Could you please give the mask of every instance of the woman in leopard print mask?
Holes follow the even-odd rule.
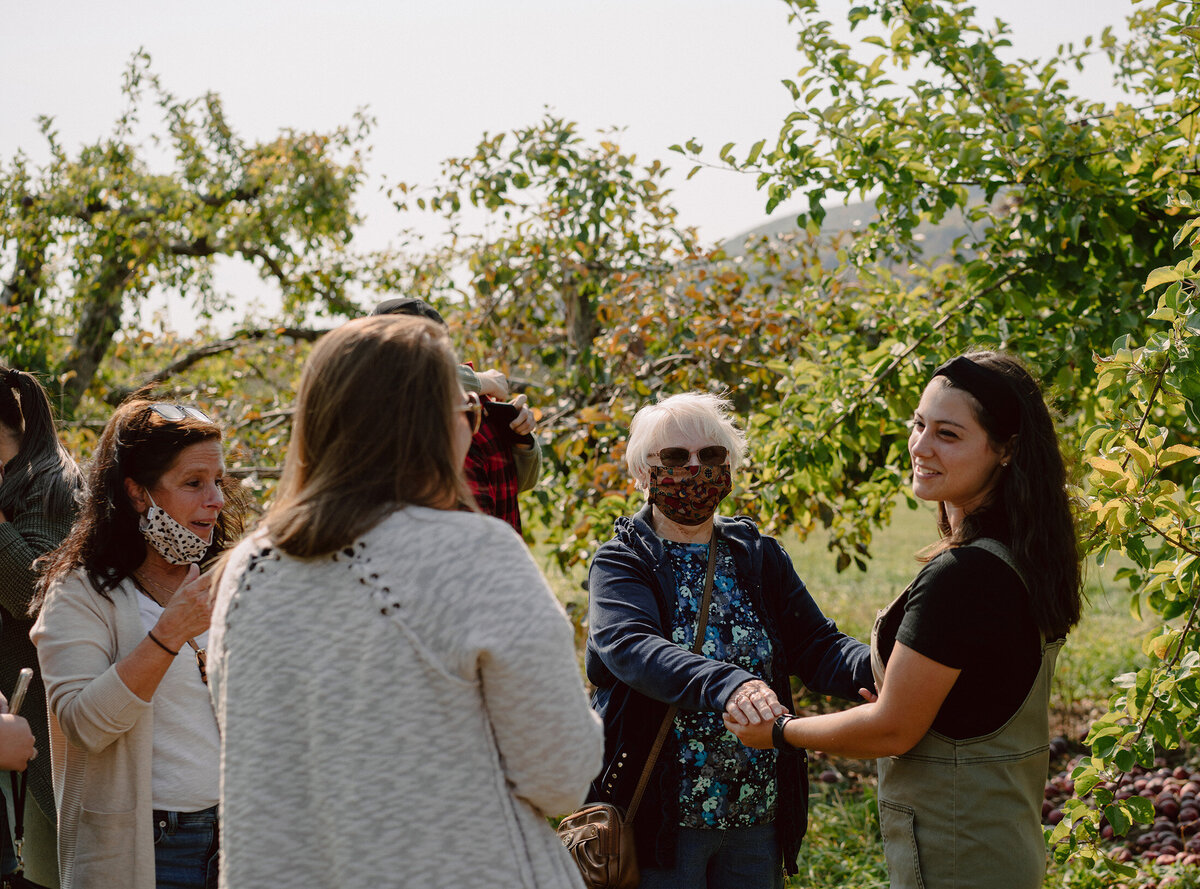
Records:
[[[120,406],[105,428],[93,459],[87,496],[67,541],[51,554],[39,591],[41,613],[32,631],[49,701],[55,793],[59,799],[60,881],[63,889],[126,886],[136,889],[205,889],[216,884],[219,739],[205,672],[205,648],[211,611],[209,580],[200,570],[240,536],[243,496],[225,477],[221,427],[193,405],[153,401],[142,391]]]

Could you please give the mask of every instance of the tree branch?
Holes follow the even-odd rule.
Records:
[[[285,337],[312,342],[329,331],[325,329],[273,327],[239,331],[229,338],[201,346],[185,354],[159,370],[145,375],[136,386],[114,388],[105,398],[109,404],[118,404],[138,389],[148,385],[159,384],[185,371],[202,360],[231,351],[243,344],[261,340],[268,337]]]
[[[247,258],[251,257],[260,259],[277,279],[281,286],[287,286],[290,282],[286,273],[282,267],[275,258],[260,248],[252,248],[244,246],[238,249]]]
[[[1157,373],[1153,390],[1147,400],[1147,405],[1135,431],[1133,437],[1134,442],[1137,441],[1149,419],[1151,413],[1154,407],[1155,401],[1158,394],[1161,390],[1167,369],[1165,365],[1162,370]],[[1126,468],[1129,462],[1132,458],[1133,454],[1131,452],[1126,454],[1125,458],[1121,465],[1122,471]]]
[[[282,468],[278,467],[261,467],[254,467],[227,468],[225,474],[232,477],[239,478],[245,478],[253,475],[262,478],[279,479],[282,474]]]
[[[172,241],[168,248],[173,255],[204,258],[215,255],[221,252],[221,246],[210,244],[206,236],[202,236],[192,241]]]
[[[1193,600],[1186,624],[1179,638],[1179,643],[1174,654],[1166,668],[1170,670],[1175,668],[1184,650],[1184,643],[1196,620],[1200,597]],[[1159,697],[1151,696],[1150,706],[1131,746],[1136,746],[1149,727],[1150,718],[1159,702]],[[1147,520],[1141,521],[1170,542],[1185,551],[1194,553],[1196,552],[1173,540]]]
[[[963,301],[946,310],[927,332],[918,338],[889,364],[883,371],[876,375],[854,401],[825,426],[819,437],[823,438],[836,426],[857,409],[865,399],[905,361],[912,353],[949,322],[954,317],[975,303],[979,298],[1000,288],[1015,278],[1024,271],[1024,267],[1018,266],[997,281]]]
[[[70,215],[89,225],[96,214],[116,211],[121,217],[135,222],[146,221],[163,216],[167,211],[163,208],[118,206],[106,200],[97,199],[80,205],[78,210]],[[262,188],[247,189],[238,188],[224,194],[193,194],[184,199],[187,210],[196,210],[198,204],[213,208],[220,208],[234,202],[254,200],[262,194]]]
[[[1190,546],[1157,527],[1151,520],[1143,518],[1139,518],[1139,523],[1144,525],[1150,529],[1168,543],[1178,549],[1194,556],[1200,556],[1200,551]],[[1196,599],[1200,603],[1200,596]]]

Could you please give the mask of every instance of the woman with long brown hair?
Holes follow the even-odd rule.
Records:
[[[198,572],[240,535],[242,494],[224,473],[221,427],[193,405],[154,401],[140,393],[117,408],[102,434],[92,460],[88,491],[78,519],[64,543],[52,553],[40,587],[41,610],[32,632],[48,695],[55,792],[58,799],[59,871],[63,889],[208,889],[215,885],[219,752],[217,726],[207,686],[205,648],[211,609],[207,577]]]
[[[915,496],[938,504],[939,541],[920,556],[926,564],[911,585],[878,617],[872,637],[872,661],[879,699],[843,712],[746,724],[726,718],[726,726],[752,747],[806,748],[855,757],[879,757],[879,811],[891,885],[895,889],[1035,889],[1042,884],[1046,853],[1039,814],[1048,764],[1048,693],[1058,650],[1081,613],[1081,575],[1066,471],[1051,417],[1036,381],[1017,359],[999,352],[974,352],[954,358],[936,369],[913,415],[909,443]]]
[[[581,886],[580,876],[544,818],[577,807],[601,761],[599,721],[590,713],[572,646],[573,630],[522,542],[509,525],[473,510],[461,467],[479,418],[479,404],[458,386],[453,353],[444,329],[423,318],[385,315],[353,320],[318,341],[303,371],[280,491],[259,529],[232,553],[220,577],[214,614],[212,677],[222,740],[222,887],[446,885]]]

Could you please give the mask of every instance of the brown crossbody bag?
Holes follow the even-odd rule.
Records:
[[[605,803],[590,803],[562,819],[557,829],[557,836],[577,863],[587,889],[636,889],[640,881],[633,828],[633,822],[652,771],[679,707],[672,704],[667,711],[627,811],[618,806]],[[708,561],[695,638],[692,653],[700,653],[707,624],[714,578],[717,548],[717,535],[715,526],[710,540]]]

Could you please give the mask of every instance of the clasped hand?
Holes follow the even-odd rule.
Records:
[[[770,718],[751,721],[737,718],[731,711],[739,692],[752,683],[746,683],[738,689],[727,704],[723,719],[726,729],[737,737],[740,742],[746,746],[761,749],[768,749],[774,747],[773,724],[774,718],[789,711],[781,707]],[[874,704],[878,699],[877,695],[865,688],[860,688],[859,693],[865,702]]]
[[[761,680],[756,679],[748,681],[737,687],[726,703],[723,717],[727,726],[732,725],[743,727],[765,723],[769,729],[775,718],[788,712],[768,685]]]
[[[527,405],[527,398],[523,393],[510,402],[518,411],[518,415],[510,424],[510,428],[519,435],[531,434],[537,426],[533,412]]]

